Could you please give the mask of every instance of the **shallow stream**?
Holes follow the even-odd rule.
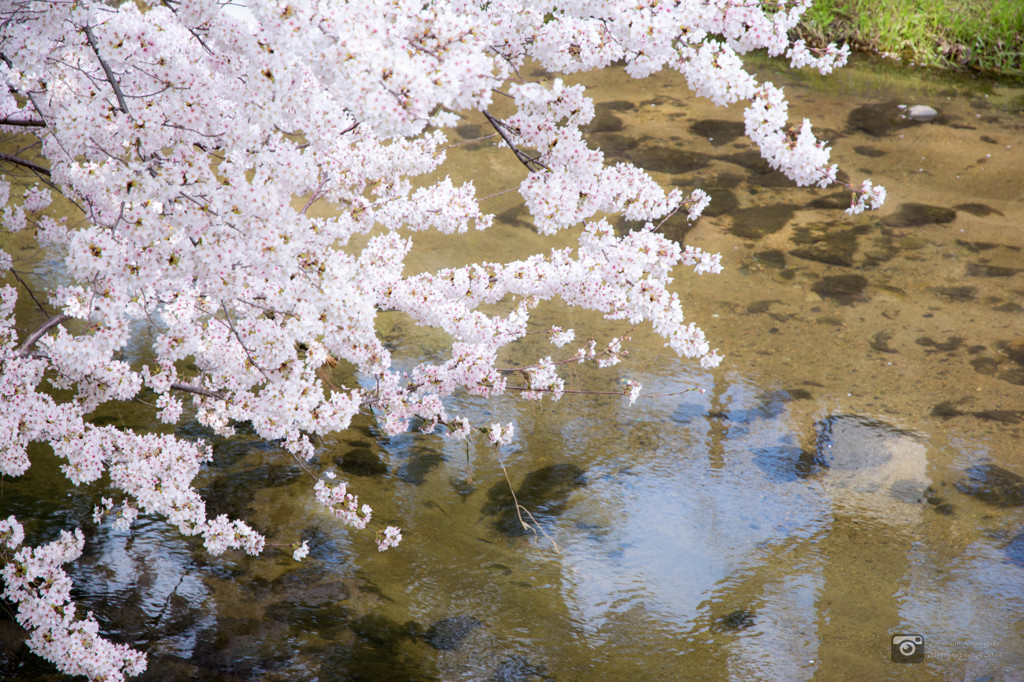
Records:
[[[93,611],[115,639],[136,643],[149,654],[148,680],[335,680],[1024,679],[1024,113],[1024,90],[978,80],[949,80],[863,62],[823,80],[761,69],[761,78],[785,83],[793,118],[809,116],[853,183],[866,176],[889,189],[882,211],[849,218],[847,192],[798,189],[769,169],[742,134],[741,112],[693,100],[678,77],[668,74],[638,82],[612,72],[585,78],[599,107],[590,137],[610,158],[644,165],[667,184],[708,189],[714,200],[695,226],[677,217],[663,227],[672,238],[723,254],[725,273],[698,277],[681,272],[676,282],[689,318],[703,327],[726,360],[713,372],[675,358],[644,328],[633,332],[628,362],[600,374],[580,372],[578,386],[613,391],[626,379],[640,379],[649,395],[630,408],[622,396],[564,396],[560,402],[461,401],[455,410],[481,421],[517,420],[517,439],[499,458],[484,443],[455,444],[433,434],[385,438],[369,420],[320,446],[318,468],[336,470],[375,511],[375,522],[400,524],[406,537],[399,548],[379,555],[369,535],[344,529],[314,503],[310,480],[282,451],[246,433],[220,441],[191,423],[181,432],[213,441],[216,459],[202,477],[211,512],[243,517],[277,544],[257,559],[234,553],[214,558],[158,521],[143,519],[130,534],[91,526],[91,491],[72,488],[43,452],[24,479],[2,482],[0,513],[35,519],[33,540],[76,524],[91,529],[85,555],[72,571],[80,606]],[[535,233],[514,192],[488,201],[499,218],[493,230],[466,237],[455,254],[428,240],[411,268],[515,257],[555,245]],[[486,140],[454,149],[446,173],[476,179],[481,196],[517,186],[523,175],[514,157]],[[57,679],[50,667],[27,653],[8,615],[0,623],[0,678],[16,680]],[[396,317],[383,317],[382,332],[407,349],[403,363],[432,354],[439,338]],[[625,328],[550,305],[541,320],[596,330],[601,340]],[[545,533],[525,532],[514,517],[502,467]],[[924,661],[893,663],[892,636],[921,635]],[[95,418],[137,426],[152,417],[145,407],[121,406]],[[899,105],[930,104],[939,117],[924,123],[903,119]],[[484,120],[470,117],[457,132],[468,141],[489,133]],[[296,564],[289,542],[309,540],[310,558]]]

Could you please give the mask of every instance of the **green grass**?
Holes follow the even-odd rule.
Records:
[[[798,33],[810,43],[821,45],[831,41],[850,44],[853,48],[897,56],[903,61],[926,66],[962,69],[1017,78],[1024,77],[1024,0],[817,0],[804,17]]]

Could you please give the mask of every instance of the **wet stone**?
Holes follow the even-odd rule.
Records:
[[[352,631],[363,640],[379,646],[393,646],[403,639],[414,639],[423,635],[422,627],[414,621],[409,621],[404,624],[382,615],[369,613],[353,621],[349,626]]]
[[[969,302],[977,299],[977,288],[972,286],[956,286],[952,287],[936,287],[931,290],[942,298],[951,302]]]
[[[484,136],[484,131],[481,125],[477,124],[464,124],[456,126],[455,130],[458,135],[465,140],[472,139],[476,139]]]
[[[932,121],[938,117],[938,111],[930,106],[924,105],[912,105],[905,110],[905,116],[913,120],[923,122]]]
[[[956,483],[956,487],[960,492],[974,497],[994,506],[1001,507],[1011,507],[1024,506],[1024,477],[996,465],[986,463],[970,467],[965,472],[966,478]]]
[[[854,146],[854,152],[860,155],[872,158],[876,158],[887,155],[888,152],[880,149],[863,145]]]
[[[854,470],[878,467],[892,460],[892,454],[880,445],[890,437],[903,434],[899,430],[876,420],[848,415],[839,415],[823,419],[818,425],[817,448],[817,460],[830,469],[839,470]]]
[[[784,268],[786,264],[786,255],[780,250],[772,249],[757,252],[753,254],[753,260],[767,267],[776,268]]]
[[[427,474],[441,464],[444,460],[443,454],[436,452],[422,452],[415,455],[398,469],[397,474],[398,478],[403,481],[415,485],[420,485],[425,482]]]
[[[954,207],[956,210],[966,212],[976,216],[983,217],[995,214],[1003,217],[1003,213],[985,204],[979,203],[962,203],[964,204],[959,204]]]
[[[927,504],[931,505],[936,512],[943,515],[952,515],[954,508],[952,504],[946,502],[930,485],[925,491],[925,500]]]
[[[928,337],[920,337],[915,341],[918,345],[933,348],[937,351],[955,351],[963,345],[963,337],[949,337],[945,342],[938,342]]]
[[[614,100],[612,101],[598,103],[594,106],[598,109],[607,109],[615,111],[632,111],[636,109],[636,105],[632,102],[627,100]]]
[[[739,205],[735,192],[729,189],[718,187],[705,189],[712,199],[701,215],[711,217],[717,217],[731,213],[737,209]]]
[[[895,481],[890,487],[889,494],[894,498],[900,501],[911,504],[922,504],[926,501],[925,494],[926,487],[919,481],[907,479]]]
[[[452,477],[449,480],[449,486],[462,498],[463,502],[477,490],[476,486],[469,479]]]
[[[710,162],[710,157],[705,154],[672,147],[655,147],[645,146],[626,150],[624,154],[627,159],[636,165],[648,171],[676,174],[687,173],[707,167]]]
[[[891,101],[864,105],[851,111],[848,116],[847,124],[850,129],[864,132],[874,137],[884,137],[899,129],[919,124],[920,122],[904,117],[904,111],[898,102]]]
[[[958,239],[955,243],[973,253],[978,253],[997,248],[1001,245],[992,242],[970,241]]]
[[[811,285],[812,290],[824,299],[834,299],[844,305],[851,305],[856,302],[866,300],[864,290],[867,285],[867,281],[863,276],[854,274],[839,275],[825,277]]]
[[[771,169],[767,162],[763,159],[758,151],[751,149],[746,151],[719,157],[720,160],[730,163],[738,165],[750,171],[758,173],[768,173]]]
[[[997,378],[1008,383],[1016,385],[1024,385],[1024,370],[1014,369],[1010,370],[1006,370],[998,373]]]
[[[609,111],[603,111],[599,110],[592,121],[583,128],[588,132],[594,132],[609,133],[621,131],[624,127],[622,119]]]
[[[745,127],[743,123],[736,121],[706,119],[693,123],[690,127],[691,133],[704,138],[709,138],[713,146],[722,146],[731,142],[736,139],[745,135]]]
[[[285,622],[298,631],[306,633],[315,633],[326,639],[331,639],[340,634],[346,623],[348,612],[345,607],[335,603],[321,604],[310,604],[293,601],[282,601],[271,604],[267,607],[262,618],[267,621],[274,621]]]
[[[991,421],[1010,424],[1018,424],[1024,421],[1024,411],[1014,410],[986,410],[972,413],[974,417],[987,421]]]
[[[857,248],[857,238],[865,232],[866,226],[847,230],[837,229],[836,223],[823,223],[795,229],[792,241],[800,246],[790,251],[791,255],[804,259],[833,265],[852,266]]]
[[[781,483],[788,483],[810,478],[825,468],[826,464],[818,452],[809,452],[794,445],[782,444],[758,449],[754,453],[753,463],[764,473],[769,480]]]
[[[563,513],[568,503],[568,496],[575,490],[587,484],[583,470],[572,464],[562,463],[544,467],[529,473],[515,492],[515,499],[530,512],[539,523]],[[512,537],[522,536],[532,532],[522,526],[515,508],[515,501],[505,480],[498,480],[487,493],[488,501],[483,510],[486,514],[496,515],[495,525],[500,532]],[[524,513],[524,520],[530,520]]]
[[[944,224],[952,222],[956,217],[956,210],[944,207],[908,202],[900,205],[896,213],[882,218],[881,222],[886,226],[899,228],[908,227],[915,227],[932,224]]]
[[[456,650],[474,630],[484,625],[476,617],[461,615],[446,618],[433,623],[424,634],[425,641],[434,648],[440,650]]]
[[[723,631],[739,631],[747,629],[751,627],[755,624],[755,616],[752,611],[745,609],[738,609],[718,619],[716,623],[716,629]]]
[[[1000,344],[1000,348],[1007,356],[1011,360],[1024,368],[1024,339],[1018,338]]]
[[[969,263],[966,268],[966,272],[967,276],[976,277],[1008,277],[1014,275],[1022,271],[1018,268],[1004,267],[981,263]]]
[[[872,349],[879,352],[890,353],[898,353],[898,351],[890,347],[888,343],[892,336],[892,332],[885,330],[876,333],[869,344]]]
[[[822,197],[818,197],[806,204],[806,208],[811,209],[838,210],[844,210],[850,207],[851,203],[851,194],[848,192],[837,192]]]
[[[795,206],[787,204],[775,204],[767,206],[758,206],[740,209],[732,213],[732,225],[728,231],[735,236],[747,239],[757,240],[781,230],[795,214]]]
[[[1020,567],[1024,568],[1024,530],[1010,540],[1004,548],[1006,554],[1010,561]]]
[[[971,359],[970,363],[976,372],[985,375],[995,375],[1000,364],[998,360],[990,357],[979,357]]]
[[[964,400],[957,400],[955,401],[944,401],[935,405],[930,412],[931,416],[946,419],[962,416],[967,413],[958,408],[963,404]]]
[[[495,670],[490,682],[523,682],[539,678],[546,678],[546,667],[542,665],[535,665],[523,656],[516,653],[500,663]]]
[[[343,471],[350,474],[360,476],[378,476],[387,472],[387,466],[381,459],[378,453],[369,448],[356,448],[334,458],[335,464]]]
[[[244,516],[250,511],[254,492],[262,489],[285,486],[299,479],[303,474],[302,469],[294,465],[276,465],[268,464],[262,466],[237,470],[217,476],[210,484],[198,489],[207,503],[207,512],[211,517],[224,514],[234,517]]]
[[[773,300],[763,300],[761,301],[754,302],[746,306],[746,312],[749,314],[756,314],[765,313],[769,311],[771,304],[778,302]]]

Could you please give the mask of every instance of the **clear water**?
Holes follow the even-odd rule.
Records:
[[[740,133],[741,113],[694,101],[671,74],[637,82],[613,73],[588,77],[600,112],[591,134],[611,158],[650,166],[664,183],[706,187],[714,198],[711,212],[694,226],[670,220],[666,234],[724,255],[726,273],[698,278],[680,273],[677,284],[690,318],[702,326],[727,358],[712,373],[677,359],[643,328],[632,333],[630,360],[609,373],[579,372],[579,386],[614,391],[621,379],[640,378],[650,396],[632,406],[615,396],[567,396],[557,403],[461,401],[455,409],[481,421],[516,419],[519,437],[499,458],[484,444],[452,444],[433,434],[384,438],[369,421],[321,445],[317,468],[337,470],[375,510],[376,521],[404,527],[401,548],[379,555],[370,537],[341,528],[312,501],[310,479],[279,450],[245,433],[220,441],[188,423],[181,432],[215,442],[215,462],[202,475],[212,512],[239,515],[267,534],[270,546],[263,557],[212,556],[152,519],[128,533],[92,528],[84,559],[72,569],[78,598],[116,640],[135,643],[150,655],[147,679],[328,680],[1024,679],[1024,483],[1001,472],[1024,475],[1024,89],[982,81],[945,80],[863,63],[826,80],[762,70],[762,78],[785,83],[793,117],[809,116],[854,182],[866,175],[889,189],[889,203],[880,213],[850,218],[838,208],[811,205],[835,193],[796,189],[765,168]],[[40,450],[28,477],[3,482],[0,513],[30,518],[34,541],[76,524],[90,528],[91,493],[63,483],[53,459]],[[533,232],[513,192],[487,201],[500,220],[492,231],[465,237],[454,254],[444,239],[426,240],[410,270],[485,258],[510,258],[553,245]],[[523,171],[512,157],[487,141],[453,149],[446,173],[476,180],[482,196],[518,185]],[[20,680],[55,679],[55,672],[20,645],[22,635],[7,614],[0,624],[0,677]],[[439,337],[388,315],[380,329],[407,348],[404,363],[432,353]],[[505,473],[539,518],[544,534],[521,533],[509,513]],[[624,328],[551,305],[541,317],[618,336]],[[891,636],[921,634],[926,645],[923,663],[892,663]],[[96,418],[145,427],[153,417],[144,405],[110,407]],[[897,103],[934,105],[941,118],[915,126],[893,119]],[[459,133],[467,140],[488,132],[484,120],[469,117]],[[292,561],[290,542],[309,540],[312,554],[301,565]]]

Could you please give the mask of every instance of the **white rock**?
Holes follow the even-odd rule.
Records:
[[[927,105],[912,105],[906,111],[906,116],[911,119],[923,122],[934,120],[938,115],[937,110]]]

